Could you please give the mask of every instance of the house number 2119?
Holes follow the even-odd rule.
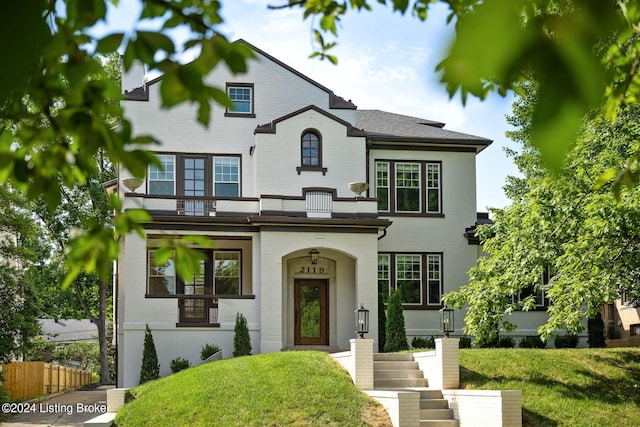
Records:
[[[325,273],[325,267],[321,266],[303,266],[299,267],[299,273]]]

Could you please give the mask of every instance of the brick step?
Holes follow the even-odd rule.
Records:
[[[414,361],[412,353],[376,353],[372,356],[374,361]]]
[[[374,379],[374,388],[378,389],[385,388],[395,388],[418,387],[427,387],[428,383],[427,379],[423,378],[417,378],[383,379]]]
[[[453,419],[453,410],[446,408],[448,409],[420,409],[420,420],[444,420]]]
[[[420,402],[420,409],[447,409],[449,408],[448,401],[445,399],[421,399]]]
[[[418,363],[413,361],[374,361],[373,363],[374,371],[381,370],[418,370]]]
[[[459,423],[458,420],[452,419],[450,420],[420,420],[420,427],[459,427]]]
[[[423,372],[420,370],[375,370],[374,373],[374,379],[400,378],[423,378]]]

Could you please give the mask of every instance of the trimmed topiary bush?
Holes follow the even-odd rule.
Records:
[[[385,305],[383,299],[379,297],[378,300],[378,331],[379,345],[378,350],[380,353],[384,352],[384,348],[386,339],[386,320]]]
[[[142,384],[148,381],[159,378],[159,372],[160,366],[152,334],[147,323],[145,332],[143,353],[142,364],[140,373],[139,384]]]
[[[461,336],[459,339],[459,348],[464,349],[468,349],[472,348],[472,338],[468,336]]]
[[[415,349],[434,349],[435,347],[435,337],[432,336],[428,338],[424,337],[420,338],[421,337],[415,337],[412,339],[411,346]]]
[[[498,347],[501,348],[511,348],[515,347],[515,342],[513,338],[508,336],[503,336],[505,337],[500,337],[498,341]]]
[[[220,348],[214,344],[206,344],[202,346],[201,353],[200,357],[203,362],[205,360],[214,354],[222,350]]]
[[[241,313],[237,313],[234,331],[234,347],[233,356],[235,357],[251,355],[252,349],[247,321],[245,317]]]
[[[546,347],[546,343],[537,335],[535,336],[527,336],[522,339],[519,343],[519,347],[522,348],[537,348],[541,349]]]
[[[588,333],[588,344],[590,348],[602,348],[606,347],[605,338],[605,330],[603,321],[600,313],[597,313],[596,317],[592,319],[588,319],[587,327]]]
[[[555,348],[576,348],[578,344],[579,340],[578,335],[564,335],[562,336],[556,336],[554,340],[554,344]]]
[[[388,304],[387,322],[386,329],[386,340],[384,350],[386,352],[394,352],[408,350],[409,346],[407,340],[401,300],[401,291],[396,290],[391,293]]]
[[[190,367],[191,365],[189,361],[183,358],[179,357],[172,359],[170,363],[170,368],[173,373],[176,373],[182,370],[184,370]]]

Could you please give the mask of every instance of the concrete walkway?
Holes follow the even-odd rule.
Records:
[[[44,427],[48,426],[63,427],[82,427],[84,422],[106,412],[106,390],[114,386],[88,386],[76,391],[57,395],[45,400],[40,400],[36,402],[22,402],[23,407],[17,406],[22,412],[10,416],[5,423],[0,423],[4,427]],[[24,405],[29,405],[28,409]]]

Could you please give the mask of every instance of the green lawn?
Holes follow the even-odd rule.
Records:
[[[379,407],[353,385],[345,371],[328,354],[317,352],[284,352],[225,360],[198,366],[136,388],[132,391],[135,398],[120,411],[116,420],[118,426],[255,426],[270,425],[309,426],[359,426],[368,425],[387,426],[389,422]],[[567,350],[503,349],[476,349],[460,351],[461,371],[461,387],[469,389],[514,389],[523,391],[523,417],[525,426],[640,426],[640,348],[627,349],[571,349]]]
[[[543,349],[476,349],[460,351],[461,375],[462,387],[470,389],[514,389],[523,391],[523,411],[524,425],[537,426],[640,426],[640,348],[627,349]]]
[[[365,426],[369,423],[384,425],[386,416],[381,407],[353,385],[346,371],[325,352],[283,352],[270,354],[236,358],[201,365],[143,385],[132,390],[135,400],[127,404],[118,414],[116,421],[117,426],[257,426],[268,425],[311,426]]]

